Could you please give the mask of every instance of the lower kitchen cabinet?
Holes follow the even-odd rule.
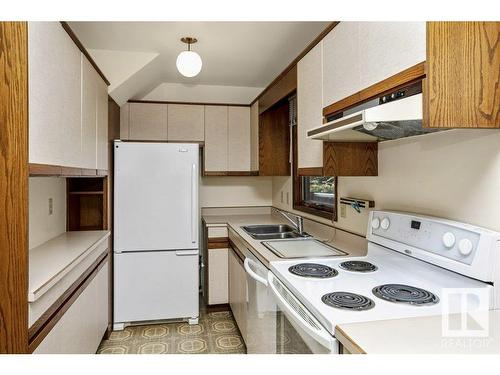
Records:
[[[88,285],[59,320],[48,334],[34,351],[35,354],[91,354],[95,353],[108,326],[108,290],[109,286],[108,271],[108,262],[106,262]]]
[[[229,303],[235,320],[242,336],[245,341],[247,340],[247,310],[246,306],[247,296],[247,283],[246,274],[243,266],[243,262],[235,251],[235,250],[231,248],[228,255]]]
[[[208,304],[211,305],[224,304],[228,303],[228,258],[229,248],[217,248],[215,249],[208,249],[208,261],[209,265],[208,270]]]

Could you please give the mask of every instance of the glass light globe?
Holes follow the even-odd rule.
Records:
[[[176,61],[176,65],[178,70],[183,76],[188,77],[193,77],[197,75],[201,70],[202,66],[202,62],[201,58],[199,54],[193,51],[182,51],[178,56]]]

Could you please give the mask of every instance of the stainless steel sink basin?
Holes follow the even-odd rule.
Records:
[[[293,230],[295,229],[287,225],[281,224],[278,224],[274,225],[253,225],[245,226],[241,227],[250,235],[255,234],[260,234],[258,235],[265,234],[286,233],[295,231]]]
[[[303,238],[309,236],[299,234],[295,229],[287,225],[281,224],[274,225],[258,225],[242,226],[242,229],[246,232],[253,238],[259,240],[286,239]]]

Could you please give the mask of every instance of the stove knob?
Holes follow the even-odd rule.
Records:
[[[380,219],[378,218],[373,218],[371,224],[372,228],[374,229],[378,229],[380,226]]]
[[[385,217],[386,218],[383,218],[380,224],[382,229],[385,230],[387,230],[390,226],[390,222],[389,218]]]
[[[444,245],[447,249],[451,249],[455,244],[456,239],[453,233],[449,232],[447,232],[443,235],[442,240],[442,241]]]
[[[458,244],[459,252],[464,256],[468,256],[472,251],[473,250],[473,246],[472,242],[468,239],[461,239]]]

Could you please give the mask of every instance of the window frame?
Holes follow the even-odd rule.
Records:
[[[315,205],[309,204],[303,201],[302,186],[303,188],[302,177],[316,177],[314,176],[299,176],[298,171],[298,163],[297,126],[294,126],[292,130],[293,159],[293,166],[292,170],[293,176],[293,184],[292,188],[293,202],[293,209],[296,210],[307,213],[334,221],[337,221],[338,207],[337,190],[338,182],[338,178],[334,176],[334,194],[335,195],[333,207],[330,209],[321,205]]]

